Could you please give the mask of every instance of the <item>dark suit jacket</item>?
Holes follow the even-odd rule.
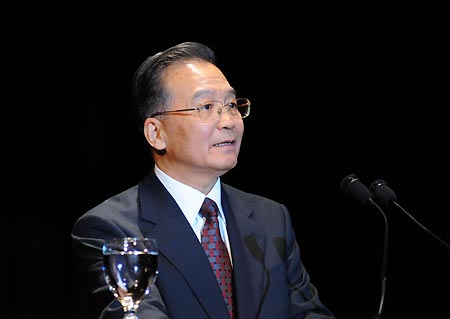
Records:
[[[137,185],[105,201],[81,216],[75,224],[72,233],[74,252],[79,265],[79,274],[89,294],[88,299],[95,303],[99,318],[122,318],[123,314],[121,307],[107,287],[102,274],[102,256],[101,249],[104,239],[115,237],[149,237],[157,239],[159,251],[159,272],[155,285],[138,308],[139,319],[171,318],[176,319],[228,318],[227,310],[206,254],[179,207],[152,171]],[[306,270],[303,266],[288,211],[285,206],[272,200],[242,191],[222,183],[222,204],[227,223],[229,238],[232,249],[234,289],[238,319],[334,318],[330,311],[322,304]]]

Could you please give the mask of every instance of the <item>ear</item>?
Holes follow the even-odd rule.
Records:
[[[144,123],[144,134],[148,143],[155,149],[158,150],[164,150],[166,146],[162,132],[163,123],[158,120],[159,119],[153,118],[147,118]]]

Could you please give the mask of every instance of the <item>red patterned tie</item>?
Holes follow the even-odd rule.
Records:
[[[200,211],[201,216],[206,218],[202,233],[202,245],[208,257],[217,279],[227,306],[230,318],[234,318],[233,312],[232,271],[231,263],[226,245],[223,242],[220,234],[218,218],[218,209],[216,203],[212,200],[208,198],[205,198]]]

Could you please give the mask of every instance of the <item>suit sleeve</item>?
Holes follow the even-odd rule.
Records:
[[[302,262],[299,245],[297,241],[287,209],[284,207],[285,213],[286,237],[286,242],[282,241],[275,244],[278,252],[285,261],[287,271],[290,290],[291,308],[291,318],[302,319],[336,319],[331,311],[320,301],[317,289],[310,281],[310,277]]]

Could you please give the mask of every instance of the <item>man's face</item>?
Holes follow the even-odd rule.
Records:
[[[239,116],[233,116],[225,106],[220,114],[216,112],[205,122],[200,119],[198,111],[193,111],[174,113],[159,116],[158,120],[162,123],[160,133],[165,145],[165,153],[158,166],[179,180],[194,179],[202,175],[216,178],[236,166],[244,130],[243,119]],[[190,61],[170,66],[163,78],[170,96],[166,110],[172,110],[198,107],[208,102],[218,101],[224,104],[230,102],[236,98],[234,89],[230,85],[221,71],[215,65],[202,61]]]

